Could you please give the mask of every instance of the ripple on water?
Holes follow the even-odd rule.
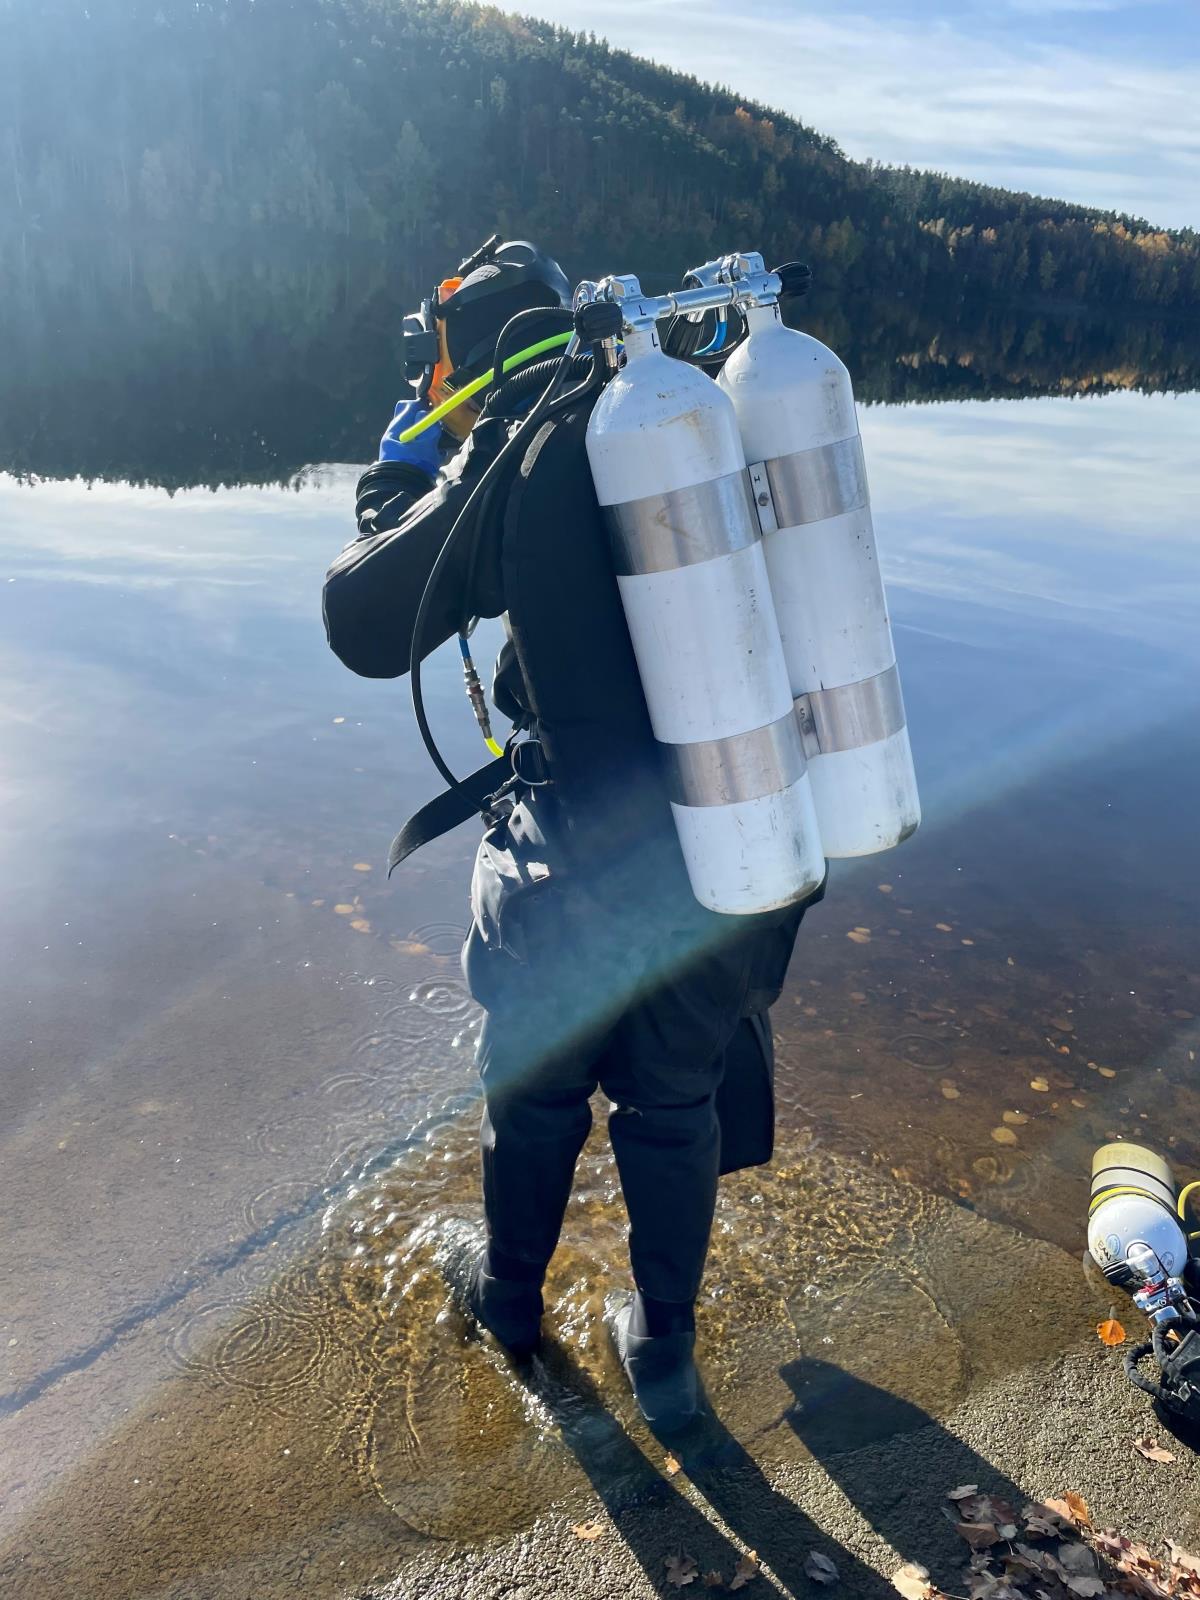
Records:
[[[445,1018],[466,1019],[477,1007],[463,981],[440,975],[419,980],[410,991],[409,998],[412,1003],[433,1016]]]
[[[232,1293],[206,1299],[173,1330],[168,1339],[168,1355],[179,1370],[214,1390],[237,1394],[254,1409],[262,1409],[278,1416],[311,1418],[327,1425],[338,1423],[366,1385],[370,1355],[347,1325],[338,1300],[309,1268],[286,1268],[243,1299]]]
[[[938,1070],[948,1067],[954,1059],[954,1049],[950,1042],[940,1037],[918,1033],[908,1032],[895,1037],[889,1042],[888,1051],[912,1065],[925,1070]]]
[[[411,931],[407,938],[413,943],[424,945],[432,954],[443,956],[458,955],[469,930],[466,926],[451,922],[434,922],[424,923]]]

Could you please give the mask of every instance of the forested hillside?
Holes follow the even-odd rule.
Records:
[[[820,281],[850,293],[968,296],[1190,310],[1200,305],[1200,240],[1130,219],[941,177],[849,161],[831,140],[797,122],[579,35],[449,0],[0,0],[0,265],[10,291],[31,274],[77,273],[80,261],[128,262],[129,277],[158,251],[208,260],[312,259],[374,251],[414,284],[449,265],[490,230],[539,236],[574,273],[635,269],[672,274],[719,248],[740,247],[811,260]]]

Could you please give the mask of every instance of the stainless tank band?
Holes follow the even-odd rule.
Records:
[[[744,470],[686,488],[605,507],[617,574],[627,576],[668,571],[727,555],[756,543],[760,536],[749,482]]]
[[[661,744],[666,759],[670,799],[684,806],[717,806],[760,798],[786,790],[803,776],[807,766],[795,716],[791,713],[775,722],[741,734],[686,744]]]
[[[785,528],[821,521],[869,505],[869,493],[860,435],[830,444],[774,458],[763,463],[778,527]]]
[[[893,666],[874,676],[845,686],[814,691],[796,698],[795,711],[806,757],[873,745],[903,729],[906,720],[897,666]]]

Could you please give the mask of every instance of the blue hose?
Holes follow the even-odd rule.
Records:
[[[708,345],[696,351],[692,359],[719,353],[723,348],[727,335],[729,323],[727,317],[719,317],[713,338]]]

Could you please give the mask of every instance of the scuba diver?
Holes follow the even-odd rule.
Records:
[[[721,1174],[770,1160],[774,1129],[770,1008],[781,991],[800,921],[825,884],[801,904],[752,915],[727,916],[702,908],[690,888],[586,454],[585,429],[598,393],[600,354],[563,355],[573,328],[569,283],[559,265],[532,244],[492,239],[436,288],[404,328],[405,370],[416,393],[401,401],[357,490],[358,535],[327,572],[323,613],[330,647],[353,672],[382,679],[411,673],[417,722],[448,787],[410,821],[392,847],[390,865],[476,814],[485,822],[471,883],[471,922],[462,957],[468,986],[485,1013],[476,1049],[484,1099],[481,1139],[485,1237],[465,1247],[455,1270],[470,1313],[517,1359],[529,1358],[541,1341],[542,1283],[557,1244],[597,1088],[609,1099],[608,1127],[626,1205],[634,1295],[608,1298],[605,1317],[642,1414],[662,1432],[685,1426],[702,1404],[694,1359],[695,1315]],[[450,772],[431,738],[420,688],[420,661],[457,634],[472,706],[494,759],[466,779]],[[469,650],[475,619],[502,616],[507,634],[493,677],[492,702],[513,727],[501,752]],[[689,323],[673,332],[696,351],[704,335]]]

